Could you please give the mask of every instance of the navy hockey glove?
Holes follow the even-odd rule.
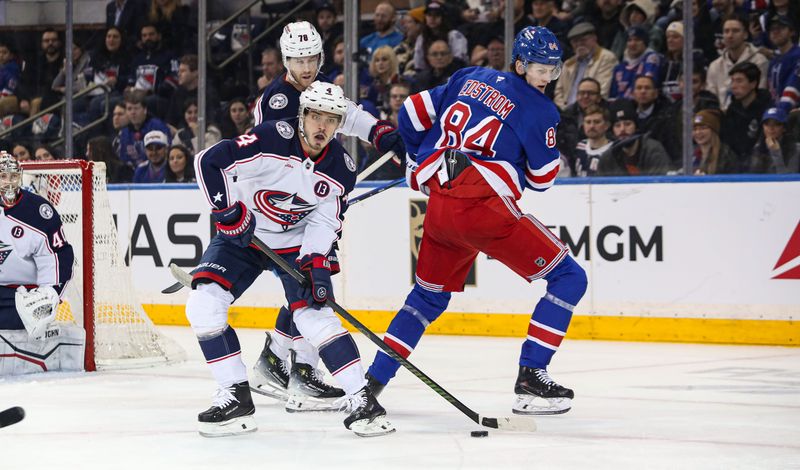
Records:
[[[248,247],[255,231],[255,223],[252,214],[242,202],[240,200],[227,208],[211,211],[216,219],[216,226],[221,237],[240,247]]]
[[[312,253],[304,256],[297,261],[300,271],[304,273],[310,282],[301,285],[298,291],[298,297],[307,301],[307,306],[318,310],[325,305],[327,299],[333,299],[331,279],[331,267],[330,262],[327,257],[317,253]]]
[[[382,155],[392,150],[397,156],[391,160],[395,165],[399,166],[406,154],[406,149],[398,130],[393,126],[391,122],[384,120],[379,120],[370,131],[369,135],[369,139],[372,144],[378,151]]]

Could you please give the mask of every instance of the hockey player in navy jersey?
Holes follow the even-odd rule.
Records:
[[[560,414],[570,410],[573,391],[556,383],[549,376],[546,368],[565,335],[574,309],[586,290],[587,280],[583,269],[569,256],[567,247],[532,215],[521,212],[516,203],[525,187],[541,192],[551,187],[559,170],[559,157],[555,137],[560,113],[544,93],[545,87],[560,74],[562,50],[556,37],[545,27],[526,27],[516,36],[512,52],[513,64],[510,73],[477,67],[458,70],[445,85],[410,96],[399,114],[399,128],[411,157],[416,158],[408,177],[410,186],[430,194],[416,272],[416,284],[387,330],[384,341],[404,358],[413,351],[425,330],[447,308],[452,292],[462,292],[466,276],[479,251],[501,262],[528,281],[546,279],[547,292],[534,309],[519,360],[518,376],[514,389],[517,396],[512,411],[519,414]],[[369,387],[377,394],[394,375],[400,365],[380,350],[368,372]]]
[[[227,323],[228,308],[264,270],[277,270],[293,317],[300,334],[317,350],[324,363],[344,389],[338,404],[352,411],[343,423],[361,437],[379,435],[395,431],[385,417],[385,411],[367,388],[358,350],[353,340],[325,301],[333,296],[328,256],[341,228],[347,194],[354,188],[356,177],[356,164],[333,137],[345,118],[347,105],[341,88],[329,83],[313,82],[300,96],[299,117],[262,123],[234,140],[224,140],[200,153],[195,160],[197,180],[211,207],[219,232],[213,239],[193,275],[192,290],[186,304],[186,313],[218,386],[211,408],[199,414],[200,434],[211,437],[255,431],[256,424],[252,416],[255,411],[236,333]],[[310,284],[302,286],[272,263],[264,254],[250,244],[254,235],[306,274]],[[305,369],[306,374],[319,374],[314,369]]]
[[[305,374],[302,370],[317,366],[319,358],[316,350],[300,335],[292,324],[288,308],[282,307],[277,318],[274,336],[267,333],[265,345],[255,366],[252,387],[253,391],[279,399],[286,399],[286,410],[291,411],[331,410],[331,402],[324,397],[336,392],[313,375]],[[311,23],[302,21],[288,24],[283,31],[279,42],[286,72],[275,78],[266,88],[254,107],[254,121],[256,125],[264,121],[290,118],[297,115],[300,94],[314,81],[328,82],[332,81],[319,72],[324,59],[322,38]],[[405,148],[399,134],[388,121],[380,121],[347,99],[347,114],[343,125],[337,132],[371,142],[381,155],[391,150],[401,157],[405,155]],[[338,259],[335,248],[330,254],[330,260],[334,274],[339,271]],[[290,350],[294,353],[290,371],[289,364]]]
[[[0,364],[0,376],[54,370],[83,370],[83,363],[85,334],[82,328],[66,324],[57,326],[53,324],[61,293],[72,277],[74,256],[72,247],[65,238],[60,216],[49,202],[41,196],[21,189],[23,170],[14,157],[4,151],[0,153]]]

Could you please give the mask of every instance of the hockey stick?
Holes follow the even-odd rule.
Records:
[[[331,299],[327,299],[326,304],[363,334],[384,352],[398,362],[429,387],[476,423],[489,428],[513,431],[531,432],[536,430],[536,425],[534,419],[519,417],[507,417],[495,418],[482,416],[468,407],[434,381],[409,361],[399,355],[363,324],[346,310]],[[307,282],[306,278],[298,271],[256,237],[252,238],[252,243],[268,256],[273,262],[297,281],[302,284]]]
[[[398,185],[405,182],[405,177],[401,177],[386,184],[382,186],[373,189],[367,192],[353,198],[348,201],[348,206],[351,206],[366,199],[376,195],[390,188]]]
[[[171,294],[177,292],[183,288],[191,286],[191,277],[186,279],[187,273],[172,263],[169,268],[173,276],[179,281],[169,286],[162,290],[162,294]],[[397,155],[392,151],[389,151],[370,165],[363,171],[357,175],[356,183],[360,182],[373,173],[385,163]],[[348,203],[351,205],[361,200],[368,198],[402,182],[405,178],[402,178],[391,183],[391,184],[381,188],[377,188],[356,198]]]
[[[360,183],[362,181],[367,177],[373,173],[385,163],[389,160],[395,157],[397,155],[392,151],[388,151],[388,152],[367,167],[367,168],[357,175],[356,183]]]
[[[21,407],[17,406],[5,410],[0,412],[0,428],[12,425],[17,423],[24,419],[25,415],[25,410]]]

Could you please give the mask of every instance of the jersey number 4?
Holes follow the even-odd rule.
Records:
[[[472,112],[470,106],[464,103],[457,101],[446,109],[441,120],[442,136],[437,144],[438,148],[446,147],[453,148],[474,152],[487,157],[495,157],[494,146],[498,135],[503,126],[502,122],[493,116],[488,116],[473,126],[466,128],[470,120]]]

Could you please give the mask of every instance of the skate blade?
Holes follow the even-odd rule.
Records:
[[[562,414],[568,412],[571,408],[571,399],[567,398],[546,398],[526,396],[518,396],[512,408],[512,413],[520,415],[536,415],[538,416]]]
[[[250,386],[250,390],[255,393],[269,397],[281,401],[286,401],[287,395],[285,389],[280,389],[275,387],[270,384],[255,384]]]
[[[364,419],[356,421],[350,424],[350,430],[359,437],[376,437],[386,435],[396,431],[395,427],[387,420],[385,416],[378,416],[372,420]]]
[[[243,416],[219,423],[212,423],[198,422],[198,431],[201,436],[210,438],[230,436],[255,432],[258,429],[257,424],[253,416]]]
[[[287,413],[308,412],[335,412],[339,411],[339,407],[333,405],[334,399],[327,400],[305,395],[289,395],[286,400],[285,409]]]

